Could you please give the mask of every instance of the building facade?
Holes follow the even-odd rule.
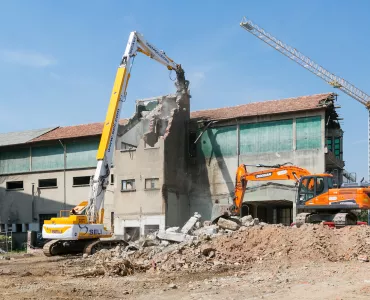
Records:
[[[344,166],[342,148],[343,132],[340,127],[335,106],[336,94],[329,93],[310,96],[254,103],[233,107],[194,112],[192,114],[191,139],[198,141],[192,151],[191,176],[191,189],[190,198],[191,212],[195,211],[200,213],[206,218],[210,219],[213,203],[232,203],[234,189],[236,168],[241,164],[252,165],[260,164],[271,165],[289,163],[306,169],[313,173],[322,173],[328,171],[334,174],[338,183],[341,183]],[[263,182],[248,182],[248,187],[244,197],[242,214],[250,214],[266,222],[290,224],[293,220],[296,191],[293,182],[285,181]],[[248,166],[247,170],[251,172],[264,169]]]
[[[190,113],[190,94],[172,95],[136,101],[136,113],[131,119],[120,121],[112,171],[105,201],[105,224],[117,234],[133,237],[170,226],[181,226],[193,213],[198,212],[206,219],[210,219],[213,205],[217,203],[232,203],[236,169],[241,164],[253,165],[260,164],[269,165],[289,163],[308,169],[312,173],[332,172],[340,185],[343,176],[349,173],[344,171],[343,150],[343,132],[339,123],[335,105],[336,95],[331,93],[247,104],[239,106],[200,111]],[[0,221],[1,231],[7,230],[20,231],[32,230],[39,231],[44,220],[69,210],[88,197],[90,177],[94,174],[96,163],[95,157],[103,127],[102,123],[53,128],[36,131],[0,135]],[[292,181],[260,183],[250,182],[244,199],[243,214],[251,214],[266,222],[290,224],[293,219],[296,190]],[[258,170],[248,166],[249,171]]]
[[[190,117],[190,109],[189,94],[185,93],[137,101],[135,115],[129,120],[125,126],[120,126],[117,139],[115,159],[115,170],[116,178],[114,200],[114,229],[117,234],[125,234],[129,236],[136,236],[170,226],[182,225],[188,218],[190,212],[188,170],[188,129]]]
[[[70,209],[88,198],[90,178],[94,173],[96,166],[96,154],[103,126],[101,122],[84,125],[52,128],[42,131],[1,134],[0,140],[0,231],[7,231],[11,230],[16,232],[29,230],[40,231],[44,220],[49,218],[66,214]],[[113,205],[113,185],[107,192],[105,222],[110,225],[109,215]]]

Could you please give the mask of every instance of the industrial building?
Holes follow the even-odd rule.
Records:
[[[90,178],[94,173],[96,166],[96,152],[103,126],[102,122],[83,125],[51,128],[12,133],[0,134],[0,221],[1,231],[11,230],[16,232],[29,230],[39,231],[44,220],[59,215],[64,211],[68,211],[82,201],[87,199],[89,191]],[[106,207],[109,212],[113,204],[113,186],[106,198]],[[110,224],[108,214],[105,221]]]
[[[212,206],[215,202],[222,203],[232,203],[236,169],[241,164],[253,165],[258,164],[270,165],[281,164],[288,162],[308,170],[312,173],[332,172],[340,185],[342,181],[344,164],[343,157],[343,132],[338,121],[338,116],[335,105],[336,95],[332,93],[269,101],[259,102],[231,107],[193,112],[191,116],[192,121],[190,135],[193,141],[197,140],[197,147],[192,150],[190,206],[192,211],[197,211],[209,219]],[[245,205],[242,214],[250,214],[268,223],[278,223],[289,224],[293,221],[296,192],[293,182],[285,181],[263,183],[248,182],[248,187],[244,199]],[[257,171],[254,167],[248,166],[248,171]]]
[[[343,148],[343,136],[335,106],[336,95],[332,93],[254,103],[224,108],[190,112],[190,95],[172,95],[136,101],[136,114],[131,119],[120,122],[112,172],[105,202],[105,223],[118,234],[138,235],[169,226],[181,225],[194,212],[200,213],[204,219],[210,219],[213,203],[232,203],[236,168],[240,163],[269,165],[288,162],[307,169],[312,172],[332,172],[340,185],[344,173]],[[103,123],[53,128],[16,133],[0,134],[0,219],[1,229],[14,231],[39,230],[43,220],[59,214],[61,210],[69,210],[88,197],[90,178],[94,173],[96,162],[95,158]],[[283,181],[263,184],[248,183],[243,211],[270,223],[280,223],[289,224],[293,219],[295,192],[294,182]]]

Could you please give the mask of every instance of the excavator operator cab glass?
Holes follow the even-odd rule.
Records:
[[[315,193],[314,192],[314,178],[312,177],[305,177],[300,181],[299,190],[299,202],[305,202],[310,199],[314,197]]]
[[[325,192],[330,188],[332,187],[333,183],[331,179],[332,178],[327,177],[311,176],[309,177],[303,177],[300,181],[299,187],[298,190],[298,202],[304,203],[305,202]]]
[[[333,178],[329,177],[327,177],[328,187],[328,189],[333,189],[331,188],[335,187],[336,184],[334,183]]]

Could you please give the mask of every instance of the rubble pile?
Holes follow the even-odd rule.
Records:
[[[215,225],[206,220],[201,227],[200,215],[196,214],[182,228],[174,227],[150,235],[125,247],[117,247],[111,250],[102,250],[85,259],[91,261],[97,274],[126,276],[131,274],[135,271],[164,272],[187,270],[191,272],[224,268],[247,265],[252,262],[289,260],[290,261],[310,260],[321,261],[346,261],[355,259],[365,262],[370,254],[370,228],[366,226],[355,226],[338,229],[330,228],[321,224],[317,225],[310,224],[304,225],[299,228],[290,227],[279,224],[266,224],[250,216],[227,219],[221,217]]]

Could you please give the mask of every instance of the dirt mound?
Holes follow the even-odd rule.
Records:
[[[370,254],[370,226],[350,226],[340,229],[330,228],[324,225],[304,225],[299,228],[288,227],[281,225],[263,225],[243,226],[234,231],[221,229],[215,234],[200,234],[192,239],[180,243],[164,244],[160,243],[155,245],[143,247],[116,248],[111,250],[103,250],[90,257],[83,259],[90,266],[85,276],[104,275],[112,275],[125,276],[130,274],[149,270],[156,271],[170,271],[187,270],[191,272],[203,270],[212,270],[250,264],[257,261],[274,262],[287,261],[291,262],[308,261],[343,261],[356,260],[367,261]],[[207,232],[213,231],[212,226],[207,226],[212,229]]]
[[[267,226],[248,228],[247,230],[235,232],[230,237],[226,236],[222,236],[212,241],[212,243],[217,252],[216,258],[233,261],[242,262],[257,260],[282,259],[286,258],[292,260],[307,259],[337,261],[345,261],[356,258],[360,255],[370,255],[370,230],[368,226],[356,226],[339,229],[334,229],[321,225],[306,225],[298,228],[271,226]]]
[[[139,250],[132,254],[132,259],[145,265],[150,264],[155,264],[155,269],[170,271],[182,269],[213,269],[222,266],[242,265],[257,261],[277,261],[284,260],[295,261],[304,260],[327,261],[346,261],[363,257],[370,255],[370,228],[366,226],[356,226],[339,229],[334,229],[321,225],[305,225],[300,228],[285,227],[280,225],[268,225],[266,226],[242,227],[238,231],[230,232],[211,238],[183,243],[170,247],[159,253],[154,254],[147,249]]]

